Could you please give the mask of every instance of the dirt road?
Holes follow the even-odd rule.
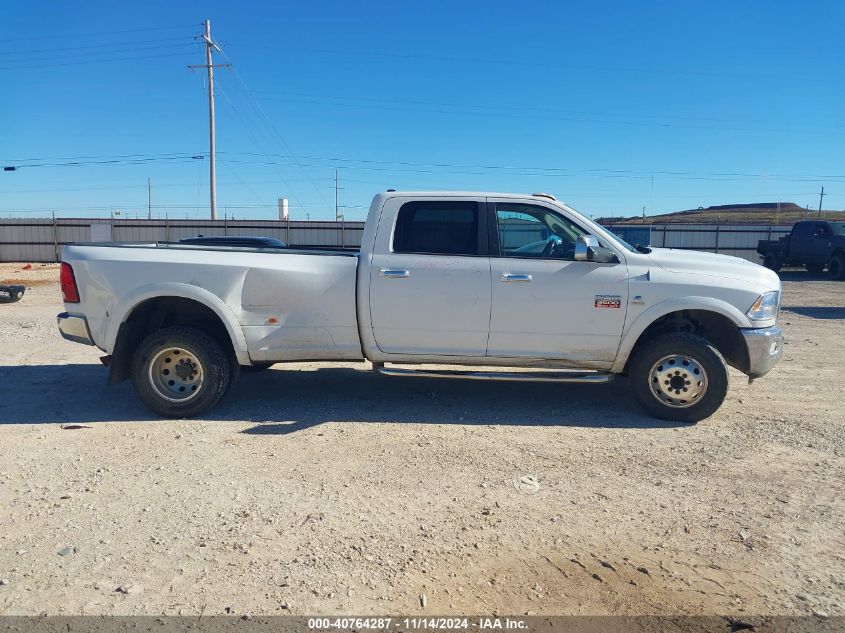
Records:
[[[622,379],[608,386],[494,384],[392,378],[374,375],[366,364],[283,364],[263,374],[243,375],[230,397],[205,420],[156,421],[137,401],[129,383],[107,388],[96,350],[60,340],[53,319],[61,309],[55,267],[3,265],[0,276],[32,285],[21,303],[0,306],[0,614],[14,614],[431,613],[652,614],[683,613],[845,615],[845,402],[841,374],[845,361],[845,284],[785,272],[783,323],[788,339],[784,359],[771,375],[751,385],[733,370],[730,398],[714,417],[693,427],[666,423],[642,416]]]

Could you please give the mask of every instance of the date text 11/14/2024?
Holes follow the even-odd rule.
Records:
[[[312,630],[365,630],[382,631],[394,629],[405,630],[521,630],[527,629],[527,624],[525,620],[517,618],[487,617],[476,618],[458,617],[407,617],[403,618],[383,617],[363,617],[357,618],[343,617],[335,618],[308,618],[308,628]]]

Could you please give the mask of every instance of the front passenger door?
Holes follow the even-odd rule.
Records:
[[[574,260],[574,250],[578,236],[587,232],[558,209],[537,204],[516,203],[508,200],[491,200],[489,221],[496,224],[491,255],[492,301],[488,356],[584,361],[612,362],[616,356],[623,329],[628,299],[627,267],[621,258],[614,264]]]
[[[826,262],[830,248],[830,231],[828,226],[824,223],[819,222],[814,227],[811,235],[811,239],[808,242],[808,248],[805,257],[806,263],[824,264]]]

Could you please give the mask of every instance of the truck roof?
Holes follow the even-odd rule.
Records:
[[[563,202],[551,194],[545,193],[531,193],[533,194],[506,192],[458,191],[440,190],[442,191],[409,191],[389,190],[377,195],[385,197],[484,197],[507,198],[517,198],[521,199],[528,198],[550,199],[559,202]]]

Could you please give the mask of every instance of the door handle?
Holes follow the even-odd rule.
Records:
[[[380,269],[380,276],[391,278],[409,278],[409,270]]]
[[[503,273],[501,276],[501,282],[531,282],[533,279],[532,275],[528,274],[519,274]]]

